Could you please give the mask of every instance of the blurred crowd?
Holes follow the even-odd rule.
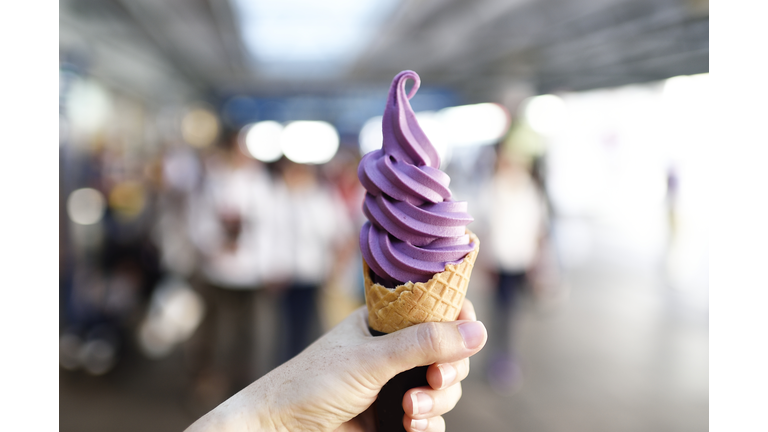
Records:
[[[100,127],[85,127],[63,89],[60,154],[60,366],[99,375],[109,372],[134,351],[156,360],[179,352],[194,388],[220,400],[301,351],[318,336],[364,302],[358,236],[363,221],[362,206],[364,191],[356,176],[360,155],[356,140],[343,144],[330,161],[320,164],[295,163],[284,156],[270,163],[257,160],[247,146],[243,130],[202,115],[198,107],[177,118],[178,133],[159,138],[153,147],[146,142],[148,134],[130,137],[163,117],[147,113],[132,127],[126,127],[126,105],[112,92],[112,113]],[[489,242],[478,265],[497,279],[496,329],[507,343],[499,344],[489,380],[514,389],[519,373],[512,342],[513,314],[518,297],[528,284],[528,270],[541,261],[539,251],[546,238],[548,209],[540,154],[522,150],[519,127],[504,138],[467,156],[458,151],[446,168],[453,179],[454,198],[469,200],[475,220],[472,229]],[[86,82],[81,76],[68,77],[76,82]],[[69,96],[79,90],[72,84]]]
[[[59,220],[60,268],[60,363],[63,369],[103,376],[136,354],[153,360],[179,354],[194,389],[219,401],[296,354],[364,302],[358,234],[365,219],[361,210],[364,193],[356,175],[362,146],[357,137],[342,136],[332,158],[323,163],[298,163],[285,156],[267,161],[257,158],[247,137],[248,126],[230,124],[208,104],[169,104],[170,110],[106,87],[64,65],[60,72]],[[589,95],[570,96],[568,104],[581,108],[567,115],[564,101],[549,94],[501,113],[506,122],[502,136],[472,145],[456,145],[443,154],[443,169],[450,175],[454,199],[467,201],[475,221],[469,226],[484,242],[473,277],[475,289],[493,290],[487,380],[498,393],[510,393],[519,388],[522,375],[516,341],[516,313],[525,295],[540,301],[565,297],[563,268],[577,266],[590,247],[589,223],[611,221],[631,227],[620,232],[641,236],[624,244],[646,247],[652,259],[665,250],[672,270],[682,268],[678,262],[692,246],[680,241],[692,224],[686,222],[685,177],[697,174],[690,167],[668,164],[665,157],[646,158],[638,170],[638,153],[648,148],[645,142],[624,138],[620,146],[610,126],[578,129],[579,122],[568,125],[568,134],[547,134],[544,126],[575,118],[587,108],[605,110],[612,106]],[[706,81],[669,79],[661,99],[657,87],[624,90],[642,101],[670,104],[677,85]]]
[[[357,282],[360,263],[357,241],[363,193],[356,176],[358,154],[343,147],[330,162],[322,165],[299,164],[283,158],[273,163],[262,163],[249,155],[238,130],[223,128],[208,145],[196,146],[183,139],[165,142],[159,146],[127,145],[125,135],[111,130],[85,134],[63,128],[60,149],[60,364],[67,370],[84,370],[93,375],[108,373],[131,349],[151,358],[163,358],[183,344],[186,366],[193,377],[216,382],[226,394],[255,379],[253,344],[256,327],[253,317],[261,300],[276,308],[268,325],[275,335],[261,370],[267,370],[298,353],[326,328],[364,301],[362,287]],[[323,296],[333,298],[336,309],[320,308]],[[74,124],[64,104],[62,125]]]

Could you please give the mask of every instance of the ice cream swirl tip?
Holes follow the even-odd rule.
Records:
[[[380,282],[393,286],[409,281],[426,282],[436,273],[444,271],[446,265],[459,263],[474,247],[464,227],[474,219],[467,212],[467,203],[454,201],[449,187],[450,177],[440,170],[440,156],[421,128],[409,102],[420,86],[420,78],[415,72],[407,70],[400,73],[394,78],[390,88],[382,121],[383,147],[364,155],[358,167],[358,176],[367,193],[364,200],[363,211],[369,221],[361,228],[360,245],[363,257]],[[406,82],[410,79],[415,82],[407,95]]]

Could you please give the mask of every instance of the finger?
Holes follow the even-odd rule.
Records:
[[[463,303],[462,308],[456,320],[463,320],[476,321],[477,319],[475,309],[472,302],[468,299],[465,298]]]
[[[425,419],[441,415],[450,411],[456,406],[462,395],[462,387],[460,383],[454,385],[442,390],[434,390],[428,387],[420,387],[408,390],[405,394],[403,400],[403,407],[405,414],[409,416],[413,419]]]
[[[434,389],[442,389],[464,380],[468,376],[470,359],[468,357],[457,362],[437,364],[430,365],[427,371],[427,380],[430,386]]]
[[[456,362],[475,354],[484,346],[487,340],[487,331],[481,321],[455,321],[453,322],[433,322],[414,325],[387,335],[368,339],[367,343],[360,347],[372,361],[373,370],[377,371],[378,378],[385,382],[398,373],[411,369],[418,366]]]
[[[427,419],[411,419],[409,416],[405,415],[403,419],[403,425],[408,432],[445,432],[445,420],[440,416]]]

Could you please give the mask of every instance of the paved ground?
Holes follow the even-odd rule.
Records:
[[[449,431],[592,432],[696,432],[708,430],[708,315],[705,292],[674,289],[666,282],[660,261],[652,255],[611,246],[611,232],[598,230],[593,237],[591,252],[577,264],[569,263],[564,275],[568,296],[563,302],[536,302],[531,299],[525,301],[518,318],[517,337],[524,380],[520,391],[510,396],[498,396],[487,384],[484,365],[494,341],[490,339],[488,348],[473,358],[472,371],[464,386],[464,397],[455,410],[446,416]],[[137,354],[131,355],[110,375],[98,378],[62,370],[60,377],[60,430],[64,432],[117,431],[161,431],[182,430],[207,408],[204,403],[190,401],[182,353],[178,352],[161,361],[150,361]],[[470,296],[476,303],[480,319],[489,316],[488,279],[478,272],[473,278]]]

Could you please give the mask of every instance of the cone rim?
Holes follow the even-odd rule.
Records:
[[[366,304],[369,313],[368,324],[371,328],[381,332],[388,333],[383,326],[377,324],[377,312],[395,302],[406,292],[412,292],[417,288],[424,290],[430,285],[436,283],[441,276],[447,273],[456,273],[459,267],[468,264],[473,267],[478,253],[479,253],[480,241],[478,237],[467,228],[466,232],[470,237],[470,241],[474,242],[475,246],[458,264],[446,264],[444,271],[435,274],[426,282],[415,282],[410,281],[392,288],[386,287],[373,281],[370,275],[370,269],[364,258],[362,260],[364,282],[365,286]],[[392,300],[379,307],[372,309],[370,301],[370,291],[375,289],[379,290],[383,289],[395,294]],[[469,278],[467,278],[467,283],[464,289],[464,297],[469,283]],[[402,328],[412,325],[408,324]],[[394,331],[401,329],[397,327]]]

